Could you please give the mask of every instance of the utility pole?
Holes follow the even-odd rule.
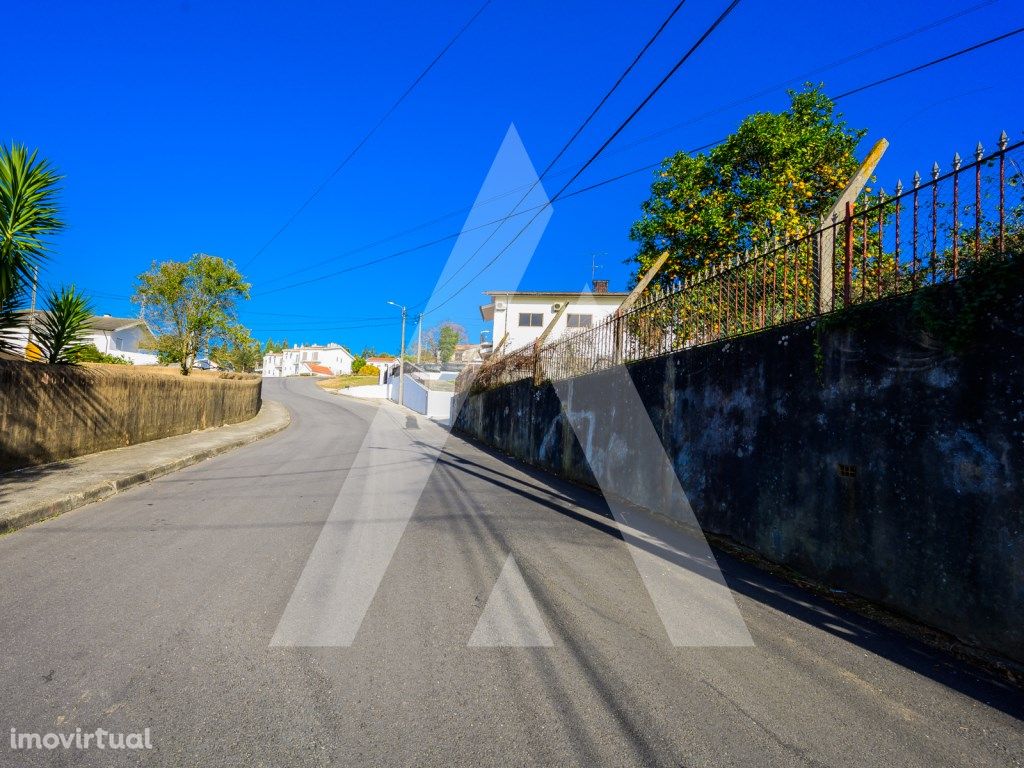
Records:
[[[417,364],[421,364],[422,336],[422,329],[423,313],[420,313],[418,317],[418,331],[417,354]]]
[[[32,332],[35,316],[37,294],[38,274],[39,269],[37,265],[34,269],[31,296],[31,300],[29,318],[27,326],[26,349],[26,355],[28,352],[29,346],[32,342]]]
[[[405,343],[407,307],[400,305],[393,301],[386,302],[401,309],[402,317],[400,350],[399,391],[399,404],[404,405],[404,373],[405,351]]]

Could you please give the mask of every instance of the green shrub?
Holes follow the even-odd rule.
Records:
[[[358,356],[354,358],[351,369],[353,374],[359,373],[367,364],[365,358]]]
[[[124,365],[133,365],[132,361],[126,359],[118,356],[105,353],[100,351],[94,345],[88,344],[82,346],[75,355],[75,362],[102,363]]]

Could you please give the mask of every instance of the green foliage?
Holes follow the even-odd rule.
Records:
[[[360,354],[360,357],[367,358],[379,356],[374,346],[365,346]]]
[[[359,370],[359,374],[362,376],[379,376],[380,370],[376,365],[370,364],[364,364]],[[352,372],[355,373],[355,370]]]
[[[75,355],[75,362],[82,363],[100,363],[120,365],[133,365],[132,361],[119,356],[105,353],[100,351],[92,344],[84,344]]]
[[[466,339],[466,332],[462,327],[454,323],[446,322],[440,326],[438,345],[438,355],[441,362],[444,363],[450,362],[454,354],[455,349],[458,344]]]
[[[47,299],[45,309],[36,323],[34,329],[34,338],[41,351],[46,362],[53,364],[58,363],[75,363],[87,342],[85,333],[93,314],[89,301],[73,287],[51,292]]]
[[[671,254],[659,278],[663,283],[683,277],[773,238],[791,238],[806,233],[827,211],[859,165],[853,153],[865,131],[850,128],[834,110],[833,102],[818,88],[808,86],[802,91],[790,91],[791,107],[782,113],[757,113],[746,118],[734,134],[706,154],[691,156],[681,152],[665,159],[652,186],[650,198],[642,204],[642,216],[632,227],[630,237],[638,243],[638,253],[631,259],[639,276],[666,250]]]
[[[262,361],[263,351],[260,343],[252,338],[248,330],[242,326],[236,325],[229,328],[221,343],[210,346],[209,357],[222,368],[228,368],[237,372],[253,372]]]
[[[182,375],[187,375],[196,356],[217,336],[229,338],[236,328],[236,301],[248,298],[250,286],[230,261],[202,253],[194,255],[188,262],[169,261],[153,265],[149,271],[139,275],[133,301],[141,305],[147,320],[158,333],[158,355],[179,364]]]
[[[1015,311],[1010,302],[1024,291],[1024,257],[1018,253],[1006,254],[1005,259],[971,262],[966,263],[961,277],[957,282],[925,287],[914,296],[913,317],[925,331],[952,352],[959,354],[970,348],[991,326],[994,318],[1007,311]]]
[[[22,145],[14,144],[10,148],[0,145],[0,349],[9,348],[10,344],[5,332],[19,324],[22,318],[15,312],[23,307],[35,272],[48,254],[47,238],[64,227],[56,202],[59,181],[63,178],[55,172],[46,160],[38,159],[37,151],[30,152]]]
[[[353,374],[357,374],[367,365],[366,361],[362,355],[361,355],[354,358],[351,368]]]
[[[466,339],[466,333],[463,327],[451,321],[445,321],[439,325],[424,332],[423,337],[423,346],[430,357],[439,362],[445,363],[451,361],[456,346]]]

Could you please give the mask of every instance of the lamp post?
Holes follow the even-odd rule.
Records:
[[[399,308],[402,314],[401,344],[400,344],[399,397],[399,404],[404,405],[404,369],[405,347],[405,337],[406,327],[407,307],[400,305],[390,299],[387,303]]]

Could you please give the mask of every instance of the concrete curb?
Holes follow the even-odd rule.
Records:
[[[75,471],[88,473],[91,464],[102,460],[124,459],[124,469],[102,472],[103,478],[70,484],[66,489],[54,491],[44,498],[20,502],[0,502],[0,535],[12,532],[45,519],[63,514],[79,507],[105,499],[122,491],[280,432],[290,425],[291,416],[284,406],[274,401],[264,401],[260,413],[249,421],[185,435],[180,435],[73,459]],[[31,482],[53,484],[52,477],[44,477]],[[146,461],[145,452],[158,454]],[[193,447],[196,442],[206,444],[197,450]],[[172,456],[165,455],[169,446],[173,452]],[[46,469],[34,466],[33,471]],[[1,485],[5,476],[0,476]]]

